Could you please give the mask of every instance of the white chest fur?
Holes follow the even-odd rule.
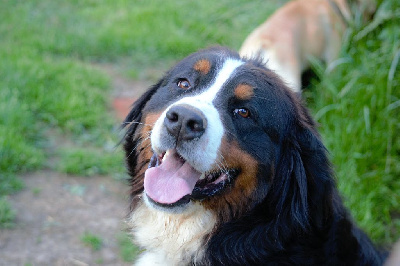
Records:
[[[130,219],[130,223],[135,240],[137,244],[146,249],[140,256],[135,265],[187,265],[193,260],[200,260],[204,254],[204,237],[212,231],[216,222],[215,216],[209,211],[205,209],[199,204],[192,204],[182,213],[169,213],[160,211],[141,203],[134,211]]]

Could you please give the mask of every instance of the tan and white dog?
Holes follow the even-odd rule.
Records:
[[[240,54],[245,57],[260,56],[266,60],[268,67],[280,75],[290,88],[299,93],[301,92],[301,74],[310,67],[309,58],[316,58],[321,60],[328,64],[337,59],[341,48],[343,34],[352,18],[351,9],[353,5],[364,18],[369,17],[375,12],[376,6],[374,0],[360,0],[356,1],[346,0],[295,0],[289,2],[279,9],[266,21],[252,32],[247,38],[240,49]]]

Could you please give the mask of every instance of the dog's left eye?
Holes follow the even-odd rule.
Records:
[[[191,86],[190,82],[186,79],[180,79],[179,81],[178,79],[177,86],[180,88],[186,90],[191,88]]]
[[[248,109],[244,108],[237,108],[239,109],[235,109],[234,112],[234,113],[239,115],[243,117],[244,118],[248,118],[250,115],[250,111]]]

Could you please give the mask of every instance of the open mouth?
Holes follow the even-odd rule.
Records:
[[[153,154],[149,164],[149,168],[146,170],[144,184],[144,188],[149,200],[158,205],[165,207],[173,207],[185,204],[192,200],[201,200],[221,193],[228,185],[232,183],[239,172],[237,169],[221,169],[204,173],[200,173],[195,169],[181,156],[174,150],[169,150],[161,155]]]

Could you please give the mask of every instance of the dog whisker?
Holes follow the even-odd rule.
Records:
[[[140,138],[137,140],[137,144],[135,146],[128,155],[127,158],[131,158],[130,157],[137,148],[142,145],[145,140],[149,138]]]
[[[124,126],[127,125],[135,124],[149,126],[154,126],[154,124],[148,124],[140,122],[134,121],[130,121],[132,122],[124,122],[122,123]]]
[[[229,168],[225,165],[228,165],[227,162],[222,154],[220,152],[219,157],[219,159],[217,163],[217,164],[221,171],[226,172],[228,172]]]

